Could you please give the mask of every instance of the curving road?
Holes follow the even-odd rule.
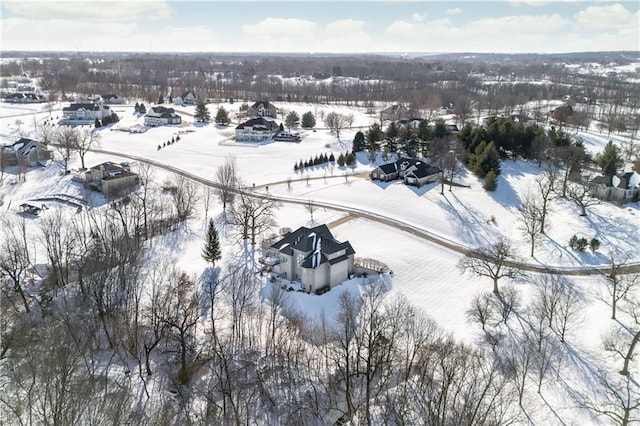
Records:
[[[317,201],[303,200],[295,198],[255,192],[256,188],[266,188],[270,186],[288,183],[290,181],[280,181],[269,184],[263,184],[244,192],[260,199],[267,199],[294,205],[306,205],[310,203],[314,206],[349,214],[356,218],[362,218],[377,222],[420,237],[428,241],[456,252],[460,254],[480,259],[485,259],[488,257],[476,249],[469,248],[458,243],[437,235],[429,231],[392,218],[352,207]],[[558,267],[537,265],[515,260],[508,260],[503,263],[507,266],[531,272],[578,276],[597,275],[607,274],[611,268],[605,266],[597,267]],[[220,188],[216,182],[163,163],[138,156],[116,152],[97,149],[91,149],[92,152],[120,157],[151,165],[185,177],[210,187]],[[619,267],[618,273],[625,274],[640,273],[640,261]],[[316,177],[308,179],[344,179],[344,174],[338,176]],[[308,178],[291,179],[291,182],[304,181]]]

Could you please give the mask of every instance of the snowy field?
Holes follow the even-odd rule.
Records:
[[[314,212],[313,222],[303,206],[284,204],[277,214],[278,226],[292,228],[327,223],[338,240],[349,240],[356,251],[356,256],[376,259],[388,265],[394,273],[385,277],[392,296],[405,297],[458,339],[471,343],[480,340],[479,326],[466,322],[465,312],[475,294],[492,288],[489,279],[473,277],[457,268],[461,255],[427,241],[421,237],[378,222],[357,217],[358,210],[424,230],[442,239],[470,248],[486,245],[504,236],[513,241],[522,259],[533,264],[575,268],[607,264],[609,252],[631,253],[633,262],[640,262],[640,205],[636,203],[619,206],[606,202],[590,208],[588,217],[580,217],[578,208],[562,200],[553,201],[547,236],[538,243],[535,258],[529,258],[529,245],[518,225],[518,207],[541,171],[534,163],[507,161],[503,163],[497,191],[490,193],[483,191],[481,180],[465,172],[457,179],[463,186],[441,195],[439,183],[416,188],[396,183],[371,182],[364,175],[374,167],[360,154],[355,170],[317,166],[301,172],[293,172],[294,163],[324,153],[338,154],[348,150],[357,128],[365,128],[377,119],[356,108],[277,103],[282,109],[314,113],[318,122],[317,131],[297,129],[304,135],[301,143],[274,142],[251,147],[232,144],[234,124],[227,127],[193,122],[194,107],[176,107],[184,121],[182,125],[153,128],[140,134],[114,130],[143,123],[131,106],[114,106],[121,119],[116,125],[100,130],[100,150],[116,154],[89,153],[85,159],[88,166],[107,161],[131,161],[131,156],[174,167],[207,179],[214,179],[216,168],[229,157],[234,157],[238,165],[238,174],[247,186],[256,185],[256,190],[286,199],[309,200],[354,210],[354,216],[345,219],[346,213],[320,208]],[[601,356],[601,336],[612,326],[606,304],[598,299],[603,293],[602,276],[572,278],[586,300],[580,325],[571,338],[575,356],[566,363],[589,361],[596,367],[614,368],[611,359]],[[21,203],[49,194],[64,194],[88,198],[95,206],[106,203],[99,195],[90,195],[68,176],[62,176],[58,165],[52,164],[46,168],[31,169],[22,183],[9,172],[0,188],[4,201],[0,215],[14,215]],[[201,257],[206,220],[201,207],[183,233],[162,237],[152,248],[153,253],[192,274],[200,275],[207,265]],[[598,424],[599,420],[567,406],[568,402],[557,396],[546,402],[531,391],[528,408],[534,424]],[[28,135],[34,119],[41,121],[50,116],[47,105],[19,106],[1,104],[0,110],[1,135]],[[340,292],[357,291],[362,279],[354,279],[321,296],[291,293],[294,304],[311,317],[334,317]],[[343,132],[340,143],[322,126],[320,114],[334,111],[355,116],[353,128]],[[567,246],[572,234],[601,240],[602,245],[598,253],[576,252]],[[621,137],[607,137],[591,131],[580,135],[589,150],[597,153],[608,140],[620,141]],[[549,384],[552,394],[568,387],[587,388],[578,371],[573,375],[565,368],[566,382]],[[224,261],[229,259],[239,250],[230,231],[222,229]],[[517,283],[524,305],[529,298],[531,283]],[[154,182],[159,185],[172,174],[157,168]],[[157,146],[179,135],[180,141],[158,150]],[[208,217],[218,218],[222,209],[216,202]],[[41,218],[30,218],[27,225],[35,232]],[[231,113],[236,113],[241,103],[222,104]],[[69,167],[77,169],[80,162],[74,158]],[[208,107],[214,117],[218,103]],[[66,210],[69,217],[77,213],[72,208]],[[53,109],[52,116],[61,115],[60,109]],[[37,257],[42,263],[45,258],[41,252]]]

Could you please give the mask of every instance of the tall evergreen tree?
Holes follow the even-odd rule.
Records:
[[[217,231],[215,227],[214,219],[210,219],[209,222],[205,241],[205,245],[202,252],[202,256],[206,261],[210,263],[214,266],[216,261],[221,259],[222,255],[220,247],[220,243]]]
[[[205,123],[208,123],[211,119],[210,113],[207,107],[204,103],[205,102],[199,102],[196,107],[194,117],[197,121]]]
[[[159,94],[158,104],[163,104],[164,102],[164,98],[162,94],[160,96]]]
[[[488,144],[483,141],[478,146],[473,154],[469,157],[469,167],[471,171],[479,177],[484,178],[492,170],[496,175],[499,175],[501,171],[500,166],[500,158],[493,142]]]
[[[289,132],[291,132],[291,128],[296,126],[300,122],[300,118],[296,111],[292,111],[290,112],[289,112],[285,119],[285,121],[286,125],[289,130]]]
[[[355,135],[353,140],[352,147],[352,151],[355,153],[359,152],[364,151],[365,147],[365,139],[364,134],[360,131],[358,131]]]
[[[596,158],[596,163],[601,169],[604,175],[608,176],[612,176],[616,174],[619,169],[623,167],[624,161],[620,153],[618,146],[609,141],[605,146],[603,150]]]
[[[483,188],[487,191],[495,191],[497,188],[498,184],[497,177],[496,173],[492,170],[490,170],[486,175],[484,179],[485,179],[483,186]]]
[[[216,112],[215,122],[220,125],[228,125],[230,121],[228,114],[225,108],[221,106],[218,109],[217,114]]]
[[[316,119],[311,111],[308,111],[302,115],[302,127],[307,128],[311,128],[315,127],[316,123]]]

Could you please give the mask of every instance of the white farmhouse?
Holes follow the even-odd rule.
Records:
[[[155,107],[151,107],[149,111],[144,117],[144,124],[147,126],[159,126],[173,124],[180,124],[182,120],[180,116],[176,114],[173,108],[168,108],[161,106],[157,106]]]
[[[236,132],[236,141],[247,142],[260,142],[273,139],[272,138],[276,135],[279,130],[278,124],[272,119],[265,117],[255,117],[244,122],[238,125],[235,130]]]
[[[73,103],[69,106],[63,108],[63,121],[70,122],[76,121],[89,122],[93,121],[96,119],[102,120],[103,118],[112,115],[109,106],[92,103]]]

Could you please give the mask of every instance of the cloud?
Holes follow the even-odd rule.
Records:
[[[313,22],[306,20],[294,18],[277,18],[269,17],[255,24],[246,24],[242,26],[242,32],[247,35],[255,37],[276,38],[299,37],[303,38],[312,36],[315,33],[317,25]]]
[[[53,19],[44,21],[19,18],[8,18],[2,20],[2,25],[0,29],[3,50],[101,50],[114,49],[113,41],[121,40],[120,51],[125,46],[129,44],[136,27],[134,23],[113,23],[108,31],[119,36],[117,37],[105,37],[103,32],[96,31],[94,23],[87,21],[75,21],[59,19]],[[21,34],[17,38],[15,34]],[[77,36],[82,33],[82,37]]]
[[[427,14],[423,14],[416,13],[412,14],[411,19],[412,22],[424,22],[427,16]]]
[[[364,21],[351,19],[342,19],[331,22],[326,25],[324,32],[327,37],[339,37],[347,35],[351,33],[363,31],[365,25]]]
[[[449,8],[451,9],[446,9],[444,13],[447,15],[451,16],[460,14],[463,11],[459,8]]]
[[[557,48],[556,39],[571,22],[558,14],[552,15],[517,15],[494,18],[482,18],[457,27],[447,18],[421,22],[417,23],[410,20],[396,21],[389,25],[384,32],[389,43],[381,45],[385,51],[392,51],[397,50],[390,42],[402,38],[404,46],[403,51],[440,52],[446,51],[493,52],[525,52],[546,50],[550,47]]]
[[[8,0],[2,2],[2,8],[7,11],[26,19],[71,19],[81,21],[104,21],[131,22],[143,18],[154,20],[165,19],[171,16],[172,10],[165,0],[142,0],[126,2],[101,0],[89,1],[68,0],[62,1],[35,1],[31,0],[21,1]]]
[[[553,15],[522,15],[508,16],[496,18],[485,18],[474,21],[470,23],[466,26],[466,30],[480,36],[484,33],[495,35],[501,35],[505,37],[517,37],[522,34],[537,34],[544,35],[550,32],[565,28],[570,21],[558,14]]]
[[[578,26],[587,29],[617,29],[629,27],[637,27],[640,22],[640,11],[633,14],[627,10],[624,6],[619,3],[597,6],[590,6],[576,14],[574,18]]]
[[[343,52],[352,52],[370,50],[371,38],[365,31],[365,22],[361,20],[347,19],[342,19],[331,22],[325,26],[324,33],[324,38],[316,43],[315,50],[320,51]]]
[[[536,7],[547,5],[553,1],[559,1],[557,0],[508,0],[508,4],[509,3],[513,6],[517,7],[523,5],[531,6]]]

